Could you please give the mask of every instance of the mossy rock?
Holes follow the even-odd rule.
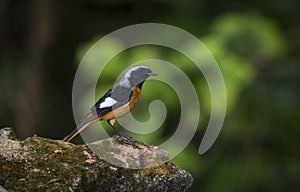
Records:
[[[58,140],[54,140],[38,137],[30,137],[23,141],[18,140],[14,137],[10,136],[14,134],[11,128],[0,129],[0,190],[15,191],[186,191],[192,184],[192,176],[187,172],[181,169],[169,162],[164,162],[165,158],[163,155],[161,164],[146,168],[136,169],[132,169],[115,165],[104,160],[86,145],[76,145]],[[131,147],[145,149],[146,144],[133,142]],[[113,137],[99,143],[116,142],[119,138]],[[127,147],[131,144],[125,143],[119,144]],[[153,150],[153,145],[148,147]]]

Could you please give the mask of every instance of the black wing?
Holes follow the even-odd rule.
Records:
[[[73,138],[79,133],[92,123],[97,121],[99,117],[104,115],[108,113],[114,109],[127,103],[130,99],[130,97],[132,93],[131,89],[118,88],[114,88],[114,91],[111,89],[107,91],[105,95],[100,98],[90,110],[89,112],[76,128],[69,135],[64,138],[64,141],[67,142],[71,140]],[[113,105],[108,107],[106,107],[100,108],[101,103],[105,102],[105,99],[110,97],[116,101],[118,102]]]
[[[109,89],[105,94],[105,95],[100,98],[95,104],[92,108],[91,111],[94,110],[92,111],[96,112],[98,117],[108,113],[108,112],[112,111],[112,105],[111,107],[101,108],[100,107],[101,103],[103,103],[104,102],[106,98],[111,97],[112,93],[112,89]]]
[[[116,87],[113,89],[111,89],[107,91],[105,95],[100,98],[95,104],[91,110],[96,111],[98,116],[98,117],[102,116],[123,105],[129,102],[132,92],[130,88],[122,88]],[[107,98],[110,97],[116,101],[118,102],[113,105],[108,107],[100,108],[101,103],[105,102],[106,97]]]
[[[111,97],[112,91],[112,89],[111,89],[107,91],[107,92],[104,96],[100,98],[90,110],[87,115],[83,118],[76,128],[68,135],[65,137],[63,141],[68,142],[83,130],[89,125],[94,122],[97,121],[98,121],[98,117],[103,115],[111,111],[112,111],[112,107],[109,107],[100,109],[99,107],[102,102],[104,102],[107,97]]]

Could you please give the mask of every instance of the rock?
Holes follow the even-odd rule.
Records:
[[[117,137],[110,138],[87,145],[75,145],[58,140],[54,140],[38,137],[30,137],[23,141],[16,140],[12,129],[7,128],[4,130],[0,128],[0,186],[0,190],[17,191],[185,191],[191,186],[193,179],[191,175],[170,162],[165,162],[169,159],[167,152],[160,149],[155,146],[148,146],[141,142],[135,141],[129,138],[124,141]]]
[[[7,192],[6,188],[5,190],[0,184],[0,192]]]
[[[143,143],[139,141],[133,140],[130,136],[122,139],[118,136],[114,136],[114,137],[94,142],[95,143],[88,144],[88,147],[91,149],[102,159],[117,166],[126,168],[135,169],[140,169],[149,168],[161,165],[169,160],[169,156],[168,152],[158,148],[157,146],[150,146]]]

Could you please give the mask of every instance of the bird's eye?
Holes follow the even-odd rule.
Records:
[[[141,68],[140,67],[139,72],[143,72],[143,69]]]

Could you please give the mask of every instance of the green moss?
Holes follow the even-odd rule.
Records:
[[[79,175],[80,180],[84,180],[90,175],[88,170],[84,167],[86,158],[82,151],[84,150],[81,146],[77,146],[59,141],[54,141],[37,137],[33,137],[24,141],[22,145],[26,147],[30,153],[30,157],[26,160],[19,162],[12,161],[8,163],[3,159],[1,159],[1,169],[6,170],[4,175],[1,171],[0,180],[0,184],[9,189],[12,189],[18,191],[43,190],[51,189],[67,190],[66,186],[72,186],[74,183],[74,176]],[[9,172],[10,169],[12,171],[19,170],[18,172]],[[15,177],[8,177],[13,174]],[[78,162],[75,165],[74,162]]]
[[[180,191],[187,188],[183,183],[190,183],[190,179],[185,179],[181,181],[184,176],[178,173],[178,168],[170,163],[165,163],[159,166],[147,169],[128,169],[116,166],[106,162],[101,159],[96,155],[86,145],[75,145],[59,141],[55,141],[38,137],[32,137],[20,142],[21,148],[18,153],[26,153],[26,155],[18,155],[17,159],[12,158],[8,159],[0,155],[0,185],[11,191],[68,191],[72,190],[77,191],[96,191],[100,189],[103,191],[145,191],[145,189],[155,191],[164,191],[170,187],[169,185],[176,186]],[[188,173],[187,176],[191,177]],[[121,151],[116,152],[121,153]]]

